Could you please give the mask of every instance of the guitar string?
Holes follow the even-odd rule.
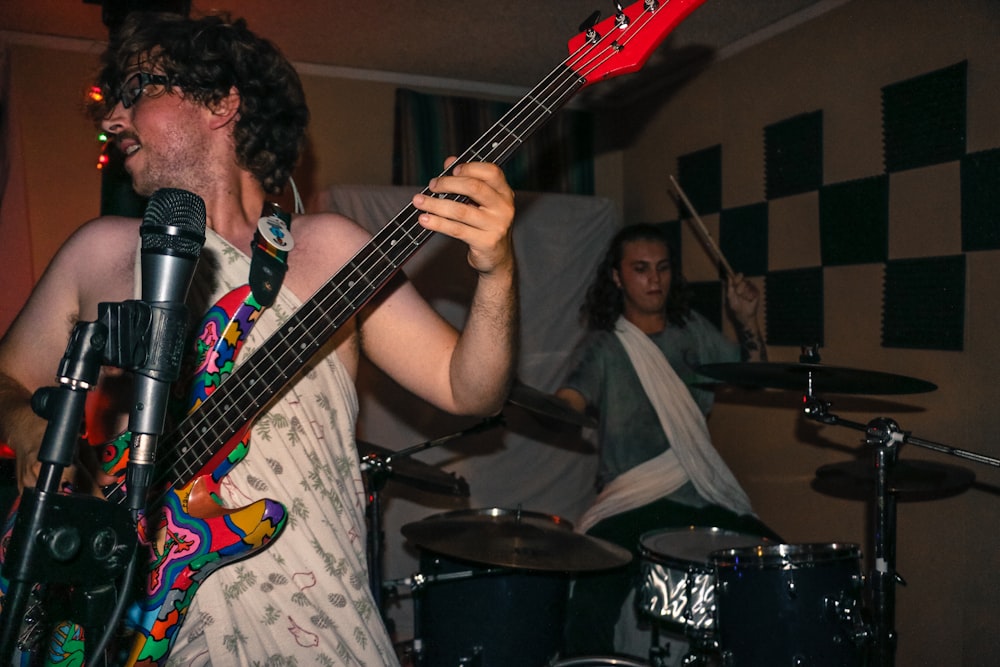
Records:
[[[247,382],[224,382],[206,400],[199,409],[187,417],[166,438],[165,455],[174,455],[182,465],[172,465],[156,476],[158,486],[185,479],[185,483],[217,455],[189,462],[190,453],[197,459],[199,441],[216,435],[209,422],[217,419],[215,412],[229,412],[231,403],[243,404],[256,388],[258,380],[268,383],[267,376],[275,369],[282,382],[288,378],[281,368],[291,364],[285,357],[292,355],[291,363],[300,364],[332,336],[341,325],[373,296],[378,287],[388,280],[432,233],[415,222],[420,213],[409,204],[316,293],[328,292],[314,302],[310,300],[289,318],[290,326],[284,326],[264,342],[231,376],[250,374],[253,367],[262,366],[257,378],[247,378]],[[628,28],[615,28],[606,35],[588,36],[583,46],[565,60],[457,160],[461,162],[472,156],[499,164],[511,154],[522,141],[526,127],[532,131],[542,124],[587,82],[588,76],[617,54],[623,43],[609,38],[625,36],[629,41],[652,20],[652,14],[662,8],[646,9],[639,15],[646,20]],[[317,311],[333,328],[315,337],[303,320],[308,311]],[[227,422],[245,425],[263,406],[251,398],[251,407],[245,408]],[[393,236],[401,233],[410,243],[392,258],[380,250],[380,237],[387,236],[393,251],[401,244]],[[254,357],[267,357],[275,346],[280,351],[269,360],[271,369]],[[361,297],[347,298],[356,287],[365,283],[368,289],[361,289]],[[276,344],[294,338],[300,341],[297,347]],[[344,306],[331,320],[330,315],[338,304]],[[510,144],[495,140],[495,136],[503,136]],[[531,104],[545,111],[540,116]],[[421,193],[438,197],[426,188]],[[485,142],[491,150],[480,154],[487,146],[478,146]],[[272,388],[268,396],[272,397],[278,390]],[[218,435],[209,444],[218,445]],[[452,199],[462,199],[453,195],[443,195]],[[388,263],[376,256],[376,250]],[[240,368],[249,369],[240,375]],[[334,308],[327,304],[332,298]]]

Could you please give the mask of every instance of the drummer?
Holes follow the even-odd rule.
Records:
[[[695,373],[698,366],[709,363],[766,360],[766,350],[758,320],[759,290],[740,275],[727,282],[727,309],[735,324],[739,343],[730,340],[688,305],[687,287],[669,240],[658,225],[628,225],[616,235],[598,267],[581,312],[590,332],[575,354],[575,365],[557,394],[577,411],[595,414],[599,421],[599,463],[596,500],[577,523],[578,530],[620,545],[637,555],[641,534],[652,530],[693,525],[720,528],[778,539],[754,514],[748,497],[712,445],[705,419],[713,404],[713,392],[692,385],[706,380]],[[567,609],[566,656],[627,654],[646,659],[650,646],[615,644],[615,626],[630,591],[634,591],[639,567],[637,558],[627,567],[577,577]]]

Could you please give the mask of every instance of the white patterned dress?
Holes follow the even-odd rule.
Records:
[[[277,499],[289,509],[288,527],[272,546],[256,556],[225,567],[208,578],[198,592],[167,664],[179,666],[267,665],[272,666],[394,665],[399,664],[370,590],[366,558],[365,496],[354,435],[359,400],[352,379],[332,348],[316,358],[274,405],[254,423],[249,455],[225,478],[222,493],[227,506],[243,506],[262,497]],[[248,282],[249,257],[209,229],[190,301],[211,304],[228,291]],[[301,303],[285,288],[273,306],[262,315],[239,358],[246,359]]]

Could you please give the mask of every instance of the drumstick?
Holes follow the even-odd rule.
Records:
[[[687,208],[697,225],[710,248],[715,254],[725,270],[730,280],[735,279],[735,273],[719,248],[691,203],[677,181],[676,181],[672,175],[669,178],[681,199],[684,204]]]

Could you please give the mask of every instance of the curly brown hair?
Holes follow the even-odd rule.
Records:
[[[625,245],[635,241],[652,241],[662,243],[667,249],[670,261],[671,285],[665,304],[667,321],[676,326],[684,326],[690,314],[690,302],[689,288],[681,270],[679,258],[669,238],[661,226],[644,223],[626,226],[618,232],[611,241],[604,257],[598,265],[594,278],[588,289],[580,315],[590,329],[610,331],[623,311],[624,301],[622,290],[614,283],[613,274],[616,269],[620,269]]]
[[[103,56],[97,82],[104,99],[94,103],[89,110],[97,123],[107,117],[120,100],[119,86],[141,61],[144,71],[158,70],[168,77],[170,88],[176,87],[194,101],[207,106],[220,102],[234,88],[239,91],[241,102],[234,129],[237,163],[255,176],[268,194],[281,194],[303,150],[309,115],[300,79],[292,65],[272,43],[251,33],[244,19],[232,19],[225,13],[190,19],[173,13],[132,12],[113,35]]]

